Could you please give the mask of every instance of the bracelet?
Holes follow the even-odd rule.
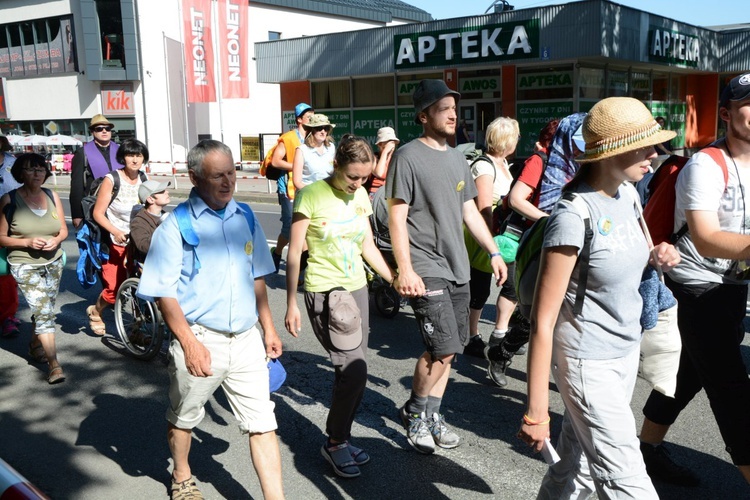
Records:
[[[552,418],[548,416],[547,420],[542,421],[535,421],[530,418],[525,414],[523,416],[523,422],[527,425],[531,426],[542,425],[546,425],[550,424]]]
[[[490,257],[491,259],[495,257],[502,257],[502,254],[499,252],[493,252],[495,253],[490,253]]]

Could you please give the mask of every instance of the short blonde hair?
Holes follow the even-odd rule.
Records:
[[[519,123],[514,119],[506,117],[499,117],[492,121],[487,127],[485,136],[488,152],[506,156],[516,148],[520,134]]]

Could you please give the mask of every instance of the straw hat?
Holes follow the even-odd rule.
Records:
[[[308,123],[303,125],[305,129],[310,129],[326,127],[333,128],[336,126],[330,123],[329,119],[326,115],[317,113],[313,115]]]
[[[583,138],[585,142],[585,153],[575,159],[579,163],[584,163],[597,161],[648,146],[653,146],[673,139],[677,134],[673,131],[663,130],[643,103],[634,98],[624,97],[611,97],[598,102],[589,112],[583,122],[582,129]]]
[[[114,126],[114,124],[107,119],[104,115],[100,114],[95,114],[97,115],[93,116],[90,122],[89,128],[92,128],[98,125],[105,125]]]

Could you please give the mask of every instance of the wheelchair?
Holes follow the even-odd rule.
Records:
[[[138,359],[149,360],[153,358],[161,351],[165,337],[169,336],[166,325],[155,302],[142,299],[136,295],[140,279],[139,274],[136,272],[125,280],[118,289],[114,306],[114,313],[117,333],[118,337],[130,355]]]

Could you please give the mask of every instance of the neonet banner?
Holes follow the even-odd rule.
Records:
[[[211,27],[212,23],[211,0],[183,0],[183,15],[185,46],[188,103],[216,102],[216,91],[214,73],[214,59]]]
[[[219,69],[221,76],[222,98],[249,98],[248,59],[248,46],[249,40],[247,32],[248,16],[247,0],[219,0],[218,27],[218,43],[220,47],[220,60]]]

